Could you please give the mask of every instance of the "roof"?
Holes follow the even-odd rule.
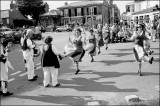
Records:
[[[80,2],[76,2],[63,6],[58,8],[58,9],[62,9],[74,7],[80,7],[85,6],[96,5],[103,4],[103,3],[95,1],[82,1]]]
[[[40,15],[41,16],[53,16],[60,15],[60,11],[58,10],[52,10],[50,11]]]
[[[146,9],[136,12],[132,13],[132,15],[135,15],[147,13],[154,12],[154,10],[159,11],[155,9],[157,8],[155,6],[147,9]]]
[[[16,9],[9,9],[7,10],[1,10],[0,13],[1,18],[9,18],[23,20],[27,20],[27,18],[23,16],[20,12],[21,11],[19,11]]]
[[[19,11],[16,9],[11,9],[10,12],[10,16],[13,20],[17,19],[18,20],[29,20],[21,14],[20,11]]]

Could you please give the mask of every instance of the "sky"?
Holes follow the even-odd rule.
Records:
[[[50,10],[54,9],[58,9],[57,8],[65,5],[63,4],[66,2],[69,4],[75,2],[77,2],[77,0],[65,0],[67,1],[59,0],[43,0],[43,1],[48,3],[49,5]],[[125,12],[125,5],[128,3],[133,2],[133,0],[127,0],[129,1],[125,0],[113,0],[113,3],[117,5],[117,6],[120,10],[120,14],[123,14],[121,13]],[[1,10],[10,9],[10,1],[12,0],[0,0],[1,7],[0,5],[1,9],[0,7]],[[98,0],[98,2],[102,2],[104,0]],[[78,0],[81,1],[83,0]]]

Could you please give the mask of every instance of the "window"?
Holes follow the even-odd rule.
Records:
[[[69,9],[69,17],[71,17],[71,9]]]
[[[89,15],[92,15],[92,7],[89,7]]]
[[[77,8],[77,16],[81,16],[81,8]]]
[[[75,9],[75,16],[77,16],[77,9]]]
[[[126,12],[130,12],[130,6],[128,4],[126,7]]]
[[[65,17],[69,16],[69,12],[68,9],[65,9],[64,11],[64,15]]]
[[[135,12],[135,5],[132,5],[132,12]]]
[[[95,15],[95,12],[97,15],[97,8],[95,7],[89,7],[89,15]],[[95,11],[94,12],[94,10],[95,10]]]
[[[87,6],[87,14],[85,15],[89,15],[89,8]]]
[[[97,15],[97,7],[94,7],[94,15]]]

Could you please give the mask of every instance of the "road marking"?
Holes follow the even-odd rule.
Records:
[[[35,70],[37,70],[41,68],[41,66],[38,66],[38,68],[37,66]]]
[[[12,78],[7,81],[10,82],[16,79],[14,78]]]
[[[41,63],[37,63],[36,65],[41,65]]]
[[[15,75],[19,73],[23,71],[18,71],[9,75],[12,75],[10,76]]]
[[[27,72],[24,73],[18,76],[23,76],[27,74]]]

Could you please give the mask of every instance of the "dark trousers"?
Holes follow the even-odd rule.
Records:
[[[82,59],[85,54],[85,50],[83,48],[82,56],[81,54],[80,61]]]

